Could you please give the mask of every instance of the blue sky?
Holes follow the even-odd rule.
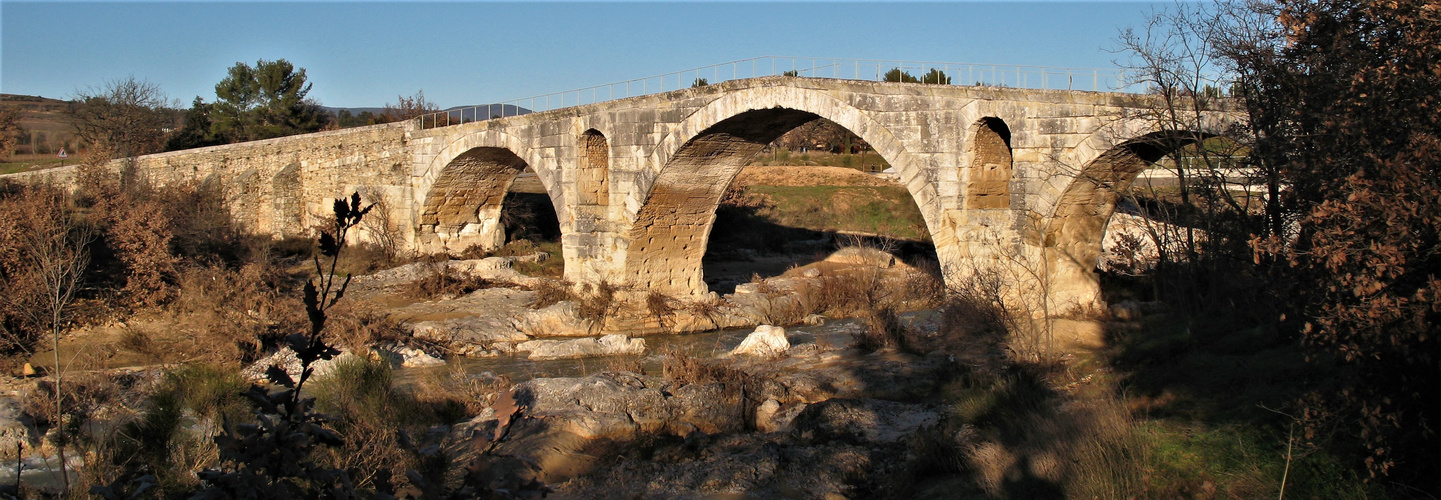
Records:
[[[79,89],[132,75],[158,84],[169,97],[187,103],[197,95],[214,101],[213,87],[234,63],[283,58],[305,69],[314,87],[310,95],[329,107],[379,106],[420,90],[442,107],[493,102],[624,80],[763,55],[987,63],[1110,68],[1119,56],[1108,51],[1120,27],[1139,26],[1150,9],[1167,5],[1138,2],[724,3],[541,3],[405,2],[245,3],[189,2],[132,3],[23,2],[0,0],[0,92],[70,99]]]

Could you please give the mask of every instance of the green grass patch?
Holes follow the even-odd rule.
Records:
[[[62,159],[52,157],[48,158],[20,160],[18,161],[0,162],[0,175],[11,174],[78,164],[80,159],[74,158]]]
[[[758,215],[782,225],[820,231],[835,231],[869,233],[913,240],[930,240],[924,220],[910,193],[902,187],[846,186],[752,186],[746,189],[750,193],[765,195],[769,203],[757,211]]]
[[[1154,498],[1210,497],[1225,498],[1277,498],[1285,478],[1285,496],[1289,498],[1323,498],[1327,499],[1384,498],[1384,492],[1364,482],[1335,458],[1322,450],[1304,446],[1298,429],[1288,465],[1287,450],[1288,430],[1262,425],[1227,425],[1215,427],[1172,420],[1151,420],[1142,424],[1142,434],[1151,451],[1146,473],[1148,488],[1145,497]]]

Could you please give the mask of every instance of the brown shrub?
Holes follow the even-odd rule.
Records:
[[[364,352],[372,346],[385,342],[402,342],[410,340],[409,332],[403,328],[400,321],[378,310],[371,302],[343,302],[327,313],[328,317],[324,334],[332,344],[355,352]]]
[[[773,379],[772,373],[749,373],[734,366],[729,360],[700,358],[691,356],[672,347],[662,354],[662,376],[674,384],[681,386],[695,384],[719,384],[722,391],[721,396],[713,404],[734,409],[735,420],[722,425],[736,431],[754,426],[754,412],[760,402],[758,398],[763,392],[763,385]]]
[[[407,284],[402,289],[404,295],[412,298],[426,300],[437,298],[451,298],[468,294],[477,290],[495,287],[502,284],[484,278],[460,273],[455,271],[443,262],[432,262],[425,263],[422,277]]]
[[[120,295],[128,306],[149,307],[158,305],[171,297],[170,284],[175,280],[177,259],[170,254],[170,244],[173,237],[171,211],[161,203],[136,197],[122,196],[101,199],[94,209],[104,217],[108,227],[105,234],[110,246],[125,268],[125,284]]]
[[[609,317],[615,314],[620,305],[616,299],[616,292],[619,291],[619,287],[604,281],[592,285],[588,283],[582,285],[581,292],[578,297],[577,315],[580,319],[592,321],[598,328],[602,328]]]
[[[67,371],[64,378],[61,405],[68,424],[78,425],[87,419],[114,416],[110,412],[137,405],[149,391],[148,385],[153,381],[142,372],[109,373],[95,370],[81,371]],[[40,427],[54,426],[57,422],[55,384],[51,378],[38,380],[21,398],[22,411],[34,418],[35,424]]]
[[[484,374],[473,374],[461,367],[452,366],[445,370],[432,370],[423,375],[414,387],[414,397],[420,402],[430,406],[442,420],[452,422],[471,418],[479,414],[494,403],[499,393],[508,390],[513,385],[509,377]]]
[[[534,309],[541,309],[557,303],[575,298],[570,291],[570,284],[562,281],[546,280],[539,280],[531,289],[537,295],[528,306]]]
[[[662,324],[668,328],[674,323],[674,316],[675,309],[672,299],[664,295],[654,291],[648,291],[646,298],[646,307],[650,315],[658,319]]]
[[[265,345],[272,344],[289,334],[302,331],[308,323],[303,314],[304,309],[297,298],[287,291],[287,277],[266,263],[250,263],[234,271],[216,267],[193,268],[181,273],[180,292],[169,312],[176,328],[188,336],[191,344],[179,348],[188,356],[208,359],[214,362],[250,361],[259,355]]]
[[[698,358],[673,348],[665,351],[662,355],[662,376],[666,379],[681,385],[742,381],[747,377],[744,372],[724,363],[714,360]]]
[[[872,352],[884,348],[895,348],[905,352],[919,353],[924,351],[912,332],[902,323],[894,310],[884,307],[867,309],[861,316],[864,323],[865,328],[854,335],[852,346],[865,352]]]
[[[54,186],[42,185],[15,186],[0,193],[0,334],[4,335],[0,341],[7,350],[28,350],[41,334],[51,328],[56,311],[61,313],[57,327],[63,329],[72,319],[73,300],[83,290],[79,285],[86,267],[90,263],[87,248],[93,240],[93,227],[80,218],[69,195]],[[59,303],[59,312],[51,307]]]
[[[372,203],[371,208],[361,223],[364,242],[378,250],[388,264],[396,264],[405,258],[401,255],[404,244],[404,225],[395,219],[391,202],[384,192],[376,188],[367,188],[360,191],[362,198],[368,200]]]
[[[630,372],[645,375],[644,362],[644,358],[639,356],[611,356],[608,360],[604,371],[621,372]]]
[[[494,252],[492,256],[522,256],[531,255],[542,250],[529,239],[518,239],[507,243],[502,247]]]
[[[725,303],[720,298],[708,298],[684,301],[680,302],[680,308],[689,314],[698,317],[703,317],[710,321],[714,322],[720,312],[720,307]]]

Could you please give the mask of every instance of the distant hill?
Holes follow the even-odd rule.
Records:
[[[75,130],[65,115],[69,101],[37,96],[10,94],[0,94],[0,106],[18,109],[20,113],[19,125],[26,130],[17,149],[17,154],[52,154],[63,146],[73,153],[77,151],[78,142],[74,136]]]
[[[359,115],[364,112],[369,112],[373,114],[379,114],[383,112],[385,108],[381,107],[356,107],[346,108],[322,106],[322,109],[332,114],[337,114],[341,111],[347,111],[354,115]]]
[[[458,118],[463,114],[467,118],[471,118],[478,110],[479,118],[516,116],[533,113],[531,110],[518,106],[506,104],[481,104],[483,105],[465,106],[459,106],[448,108],[442,111],[449,112],[450,116]]]

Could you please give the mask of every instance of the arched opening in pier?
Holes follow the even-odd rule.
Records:
[[[1011,204],[1010,187],[1013,160],[1010,142],[1011,136],[1009,128],[1000,118],[986,116],[972,126],[966,156],[967,161],[960,176],[964,189],[964,206],[968,209],[1009,209]]]
[[[605,136],[595,129],[589,129],[582,134],[579,141],[578,176],[578,205],[597,205],[604,206],[609,204],[609,147]]]

